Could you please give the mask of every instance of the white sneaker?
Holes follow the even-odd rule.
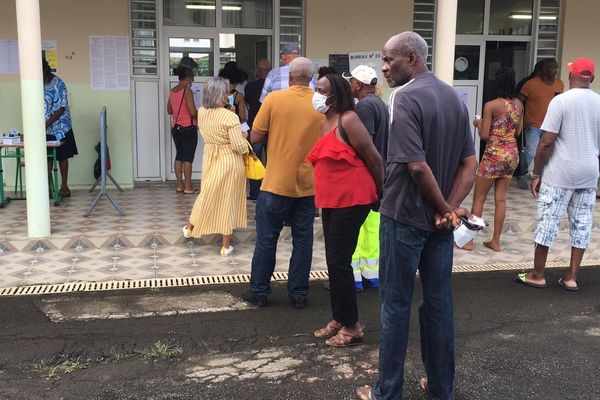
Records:
[[[229,246],[228,248],[222,247],[220,253],[221,256],[225,257],[230,256],[233,252],[234,249],[233,246]]]
[[[191,238],[191,236],[192,230],[186,225],[182,227],[183,235],[186,238]]]

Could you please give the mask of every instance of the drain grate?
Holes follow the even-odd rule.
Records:
[[[83,282],[52,284],[48,284],[30,285],[6,288],[0,288],[0,296],[36,295],[70,293],[75,292],[106,291],[134,289],[180,287],[223,284],[250,283],[250,274],[239,274],[237,275],[208,276],[177,278],[165,278],[133,280],[98,282]],[[327,279],[329,274],[325,271],[311,271],[310,276],[311,280]],[[272,281],[284,281],[288,279],[288,272],[275,272],[272,277]]]
[[[27,285],[7,288],[0,288],[0,296],[12,296],[58,294],[78,292],[107,291],[134,289],[180,287],[222,284],[250,283],[250,274],[239,274],[237,275],[206,276],[175,278],[165,278],[96,282],[77,282],[54,284]],[[458,265],[453,267],[453,272],[479,272],[509,270],[524,270],[532,268],[532,261],[527,263],[468,265]],[[319,280],[328,279],[328,271],[310,271],[310,280]],[[275,272],[272,277],[272,281],[286,281],[288,277],[288,272]],[[567,261],[547,262],[547,268],[555,268],[569,266]],[[582,262],[582,266],[592,266],[600,264],[600,259],[587,259]]]

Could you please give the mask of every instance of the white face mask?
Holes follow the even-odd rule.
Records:
[[[326,104],[327,98],[329,97],[317,92],[316,91],[313,95],[312,102],[313,107],[317,112],[325,114],[328,111],[330,106]]]

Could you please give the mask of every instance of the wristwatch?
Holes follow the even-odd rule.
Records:
[[[532,172],[532,173],[529,174],[530,179],[532,179],[532,180],[540,178],[540,174],[536,174]]]

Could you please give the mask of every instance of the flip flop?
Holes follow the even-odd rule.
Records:
[[[373,390],[371,386],[365,385],[366,386],[359,387],[356,392],[357,397],[361,400],[377,400],[373,392]]]
[[[191,191],[183,191],[183,194],[198,194],[201,192],[198,190],[195,190]]]
[[[577,286],[567,286],[564,281],[563,277],[562,277],[558,279],[558,284],[565,290],[569,292],[577,292],[579,291],[579,287]]]
[[[176,189],[176,193],[182,193],[185,191],[182,189]]]
[[[527,282],[526,276],[527,278],[527,273],[521,273],[517,275],[516,282],[523,285],[535,288],[542,289],[547,287],[547,283],[542,284],[538,284],[528,281]]]

